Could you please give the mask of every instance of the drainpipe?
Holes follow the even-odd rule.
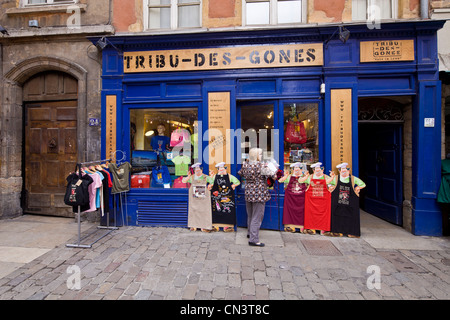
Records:
[[[420,7],[421,15],[421,19],[429,19],[429,0],[420,0]]]

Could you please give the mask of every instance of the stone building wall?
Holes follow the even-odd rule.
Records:
[[[9,34],[0,36],[0,205],[0,219],[14,217],[22,214],[21,200],[24,174],[23,157],[23,130],[24,126],[22,86],[31,76],[46,71],[60,71],[71,75],[78,80],[78,96],[77,127],[78,161],[85,161],[91,159],[99,159],[101,142],[100,127],[88,127],[88,118],[101,118],[101,55],[97,49],[86,37],[91,36],[112,34],[114,30],[110,23],[110,11],[109,0],[99,0],[93,1],[81,0],[74,6],[64,5],[35,7],[31,8],[21,6],[21,1],[5,0],[0,2],[0,25],[7,29]],[[39,28],[28,27],[28,20],[37,20]]]

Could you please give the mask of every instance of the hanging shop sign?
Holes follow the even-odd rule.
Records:
[[[352,164],[352,93],[352,89],[331,89],[331,137],[332,169],[335,169],[338,164],[343,162],[347,162],[351,168]]]
[[[106,156],[109,157],[116,151],[116,119],[117,99],[116,95],[107,95],[106,98],[106,152]]]
[[[214,170],[217,163],[224,162],[227,164],[231,164],[231,160],[230,130],[230,92],[208,92],[208,110],[209,158],[210,170]],[[228,166],[227,171],[230,172],[230,167]]]
[[[401,61],[414,61],[414,40],[384,40],[380,41],[365,41],[360,43],[360,62],[378,62]]]
[[[219,48],[154,51],[128,52],[124,52],[124,73],[149,72],[174,71],[211,70],[253,68],[284,67],[317,66],[323,65],[323,43],[313,43],[311,44],[300,44],[265,46],[251,46]]]

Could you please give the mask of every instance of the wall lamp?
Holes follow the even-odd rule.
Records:
[[[116,50],[119,52],[121,52],[121,50],[119,49],[112,43],[105,37],[107,36],[104,36],[96,42],[95,45],[99,51],[103,51],[108,45],[110,45]]]
[[[327,39],[325,43],[326,47],[328,46],[328,42],[333,38],[337,31],[338,32],[339,32],[339,38],[344,44],[349,39],[350,35],[350,31],[344,27],[339,25],[338,30],[335,30],[333,34]]]

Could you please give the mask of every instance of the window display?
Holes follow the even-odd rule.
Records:
[[[297,163],[297,162],[309,167],[310,165],[318,160],[319,152],[318,127],[318,103],[286,103],[284,107],[284,159],[285,169],[289,169],[290,164]]]
[[[198,147],[191,142],[197,143],[197,125],[198,113],[197,108],[149,108],[147,109],[131,109],[130,114],[131,142],[130,140],[132,173],[131,180],[131,188],[188,188],[187,184],[181,183],[180,177],[187,175],[190,164],[195,162],[195,158],[198,154]]]

